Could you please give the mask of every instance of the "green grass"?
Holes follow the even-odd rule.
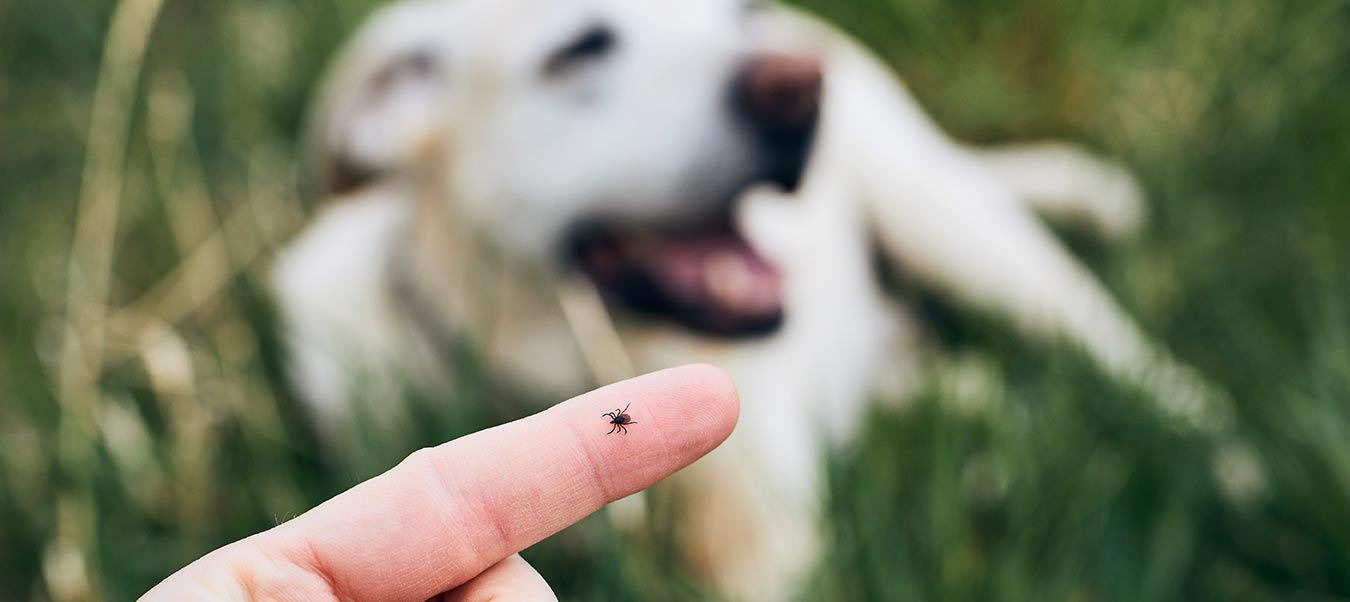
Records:
[[[946,358],[932,363],[936,383],[901,409],[875,410],[858,445],[829,457],[831,551],[806,588],[806,599],[949,600],[1350,599],[1350,194],[1350,2],[1333,0],[1131,1],[1078,3],[1067,0],[808,0],[806,4],[842,24],[894,64],[938,121],[965,139],[988,141],[1056,136],[1083,142],[1134,165],[1151,197],[1152,225],[1141,239],[1116,248],[1079,244],[1094,269],[1152,333],[1234,395],[1238,431],[1268,468],[1266,494],[1244,504],[1227,501],[1210,473],[1217,443],[1172,424],[1136,394],[1106,381],[1071,351],[1026,344],[992,321],[943,308]],[[397,461],[409,450],[525,413],[529,403],[501,395],[469,365],[461,392],[396,439],[367,432],[350,462],[325,462],[285,386],[264,277],[267,259],[308,209],[294,192],[296,137],[314,76],[372,3],[362,0],[167,2],[151,35],[143,70],[134,81],[124,167],[116,171],[122,201],[111,258],[110,305],[125,308],[166,277],[195,248],[194,275],[227,269],[223,288],[181,283],[175,290],[208,290],[174,320],[110,342],[85,404],[57,399],[66,286],[95,85],[113,2],[20,0],[0,7],[0,600],[83,599],[78,574],[99,599],[128,600],[206,550],[275,524]],[[623,539],[598,514],[525,554],[567,599],[679,600],[708,595],[678,565],[667,535],[680,520],[677,504],[657,490],[650,536]],[[203,242],[220,223],[229,223],[222,247]],[[984,385],[973,390],[952,385],[973,375]],[[136,306],[164,316],[170,303]],[[186,368],[150,375],[148,364]]]

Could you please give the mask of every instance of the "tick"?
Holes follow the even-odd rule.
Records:
[[[631,418],[627,413],[628,405],[621,410],[617,409],[613,412],[608,412],[602,415],[610,418],[610,424],[614,425],[607,434],[613,434],[616,430],[627,434],[626,426],[637,424]]]

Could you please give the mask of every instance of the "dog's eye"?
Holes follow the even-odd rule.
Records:
[[[607,25],[597,24],[588,28],[580,35],[551,54],[544,65],[544,72],[551,76],[561,76],[589,63],[602,58],[611,52],[617,43],[616,35]]]
[[[429,51],[419,50],[407,54],[390,63],[376,73],[372,79],[370,89],[377,93],[382,93],[388,90],[401,81],[414,80],[425,80],[431,78],[436,72],[438,67],[435,59]]]
[[[742,14],[747,16],[766,11],[771,7],[769,0],[743,0],[740,5],[740,9]]]

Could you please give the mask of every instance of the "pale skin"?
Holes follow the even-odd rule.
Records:
[[[142,597],[141,601],[284,601],[461,602],[557,600],[547,584],[517,553],[581,519],[606,504],[646,488],[711,451],[731,433],[740,411],[735,387],[724,372],[708,365],[693,365],[648,374],[586,393],[532,416],[413,453],[396,467],[339,495],[284,524],[220,548],[176,572]],[[630,414],[645,427],[630,437],[605,437],[608,421],[595,418],[601,410],[631,404]]]

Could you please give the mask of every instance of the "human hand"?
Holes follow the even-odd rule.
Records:
[[[555,600],[549,586],[517,553],[587,516],[605,504],[644,489],[711,451],[731,433],[740,410],[734,385],[720,369],[696,365],[666,370],[617,383],[569,400],[535,415],[415,452],[396,467],[333,498],[289,522],[218,549],[173,574],[141,598],[142,602],[174,601],[420,601]],[[630,435],[605,435],[610,425],[600,414],[631,403],[629,413],[638,424]]]

